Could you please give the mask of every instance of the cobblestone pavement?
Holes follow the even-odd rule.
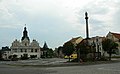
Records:
[[[26,60],[12,61],[0,61],[0,64],[11,64],[14,65],[12,64],[21,65],[44,65],[53,64],[57,64],[62,63],[68,61],[68,59],[64,59],[56,58],[51,58],[49,59],[41,59],[35,60],[37,59],[33,60]]]
[[[56,73],[50,73],[53,74],[120,74],[120,62],[118,63],[104,64],[94,65],[80,66],[65,67],[49,68],[47,69],[51,71],[56,71]]]
[[[56,72],[54,71],[48,70],[45,68],[40,68],[26,67],[20,67],[16,66],[18,67],[6,65],[0,65],[0,74],[48,74],[52,73],[51,74]]]
[[[66,67],[68,66],[64,67],[49,67],[47,68],[48,67],[43,68],[39,67],[24,67],[16,66],[12,66],[1,64],[0,65],[0,74],[120,74],[120,62],[116,63],[104,64],[93,65],[79,66],[70,66]]]

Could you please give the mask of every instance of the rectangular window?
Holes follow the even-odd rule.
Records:
[[[34,56],[37,57],[37,55]]]
[[[13,49],[14,52],[17,52],[17,49]]]
[[[22,54],[21,57],[22,59]]]
[[[24,50],[20,49],[21,52],[24,52],[22,51]]]
[[[31,52],[33,52],[33,49],[31,49]]]
[[[27,49],[25,49],[25,52],[27,52]]]
[[[35,52],[37,52],[37,49],[35,49]]]

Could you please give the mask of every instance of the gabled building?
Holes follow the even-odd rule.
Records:
[[[89,45],[93,46],[94,48],[95,46],[95,52],[98,53],[99,51],[100,54],[98,55],[103,56],[104,56],[105,51],[103,50],[102,46],[102,42],[105,38],[106,37],[102,37],[96,36],[97,37],[93,37],[89,39]]]
[[[44,47],[40,49],[43,49],[41,50],[42,54],[41,53],[41,58],[52,58],[53,56],[53,50],[52,49],[48,47],[47,43],[45,42],[43,46]]]
[[[79,44],[83,39],[81,36],[80,37],[76,37],[71,39],[63,44],[63,45],[70,42],[71,43],[74,45],[75,49],[75,52],[74,50],[73,54],[77,54],[77,52],[76,48],[77,44]],[[57,52],[56,53],[58,57],[63,58],[65,56],[62,51],[63,50],[64,50],[62,46],[58,47],[56,50]]]
[[[103,57],[105,53],[105,52],[102,47],[102,42],[105,38],[106,37],[101,37],[98,36],[90,38],[86,39],[88,38],[82,40],[77,46],[78,52],[79,52],[78,55],[79,53],[79,58],[83,59],[87,58],[91,58],[95,60],[96,59],[100,59],[102,55]]]
[[[64,56],[63,51],[62,53],[63,47],[61,46],[57,47],[59,48],[55,48],[54,52],[56,56],[56,57],[60,58],[64,58]]]
[[[109,32],[106,37],[107,38],[112,40],[118,44],[118,50],[116,50],[116,54],[119,55],[120,55],[120,33],[117,33]]]
[[[75,47],[76,48],[76,46],[84,39],[81,37],[76,37],[74,38],[73,38],[66,42],[67,44],[67,42],[71,42]],[[75,53],[77,53],[77,50],[75,50],[74,54]],[[65,43],[64,42],[64,44],[65,44]]]
[[[11,47],[10,46],[11,51],[11,55],[16,55],[17,58],[22,58],[23,57],[30,58],[34,57],[35,58],[40,58],[41,54],[40,46],[39,45],[38,40],[37,42],[34,38],[32,41],[32,43],[30,40],[28,34],[27,29],[28,28],[24,27],[23,36],[21,39],[21,41],[17,40],[16,38],[14,42],[13,40]]]
[[[82,37],[77,37],[73,38],[66,42],[66,43],[69,42],[73,43],[75,46],[80,43],[83,39]],[[64,44],[65,44],[65,43],[64,42]]]
[[[107,38],[112,40],[116,42],[120,42],[120,34],[118,33],[109,32],[106,37]]]
[[[47,58],[47,50],[49,49],[47,43],[45,42],[43,46],[43,48],[41,48],[41,53],[42,51],[41,55],[41,58]]]
[[[11,50],[7,45],[6,47],[2,47],[1,52],[1,58],[5,60],[8,60],[10,55],[11,55]]]

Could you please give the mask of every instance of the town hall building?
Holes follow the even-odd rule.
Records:
[[[41,56],[41,51],[38,41],[37,42],[34,38],[32,41],[32,43],[30,40],[28,34],[27,29],[28,28],[24,27],[23,36],[21,39],[21,41],[20,41],[16,39],[15,40],[14,42],[13,40],[11,47],[10,46],[11,51],[11,55],[16,55],[18,59],[19,58],[26,57],[30,58],[34,57],[35,58],[40,58]]]

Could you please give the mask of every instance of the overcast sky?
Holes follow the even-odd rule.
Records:
[[[109,31],[113,32],[120,33],[120,0],[0,0],[0,47],[7,46],[11,46],[11,43],[16,39],[21,40],[23,29],[26,23],[28,34],[31,40],[36,39],[39,43],[42,48],[45,40],[50,48],[54,48],[59,46],[63,44],[65,42],[69,40],[73,37],[77,37],[80,36],[84,38],[85,38],[85,23],[84,14],[86,11],[88,12],[89,20],[90,33],[90,37],[97,36],[106,36],[106,35]]]

